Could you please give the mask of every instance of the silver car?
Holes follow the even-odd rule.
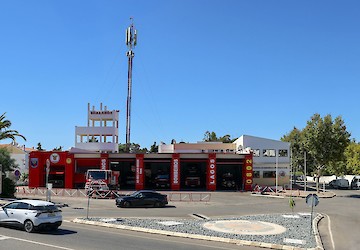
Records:
[[[18,226],[22,228],[27,232],[32,232],[38,229],[44,229],[57,230],[62,223],[62,213],[55,204],[50,202],[39,200],[16,200],[18,201],[13,201],[1,207],[0,208],[0,224],[5,225],[13,225]]]

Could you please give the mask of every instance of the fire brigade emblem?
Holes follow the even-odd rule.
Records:
[[[51,153],[50,160],[51,162],[55,164],[59,162],[60,161],[60,157],[59,154],[55,153],[53,153],[52,155]]]
[[[30,164],[32,168],[37,168],[38,166],[38,158],[31,158],[30,160]]]

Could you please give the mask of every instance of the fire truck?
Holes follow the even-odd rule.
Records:
[[[116,190],[119,186],[118,179],[120,172],[118,171],[105,170],[97,169],[90,169],[86,171],[86,176],[85,191],[88,193],[92,191],[102,192],[103,191]]]

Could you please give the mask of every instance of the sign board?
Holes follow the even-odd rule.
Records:
[[[319,197],[315,194],[309,194],[306,198],[306,202],[309,207],[317,206],[319,203]]]

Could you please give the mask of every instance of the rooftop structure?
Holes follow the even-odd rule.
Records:
[[[100,152],[118,152],[118,137],[119,115],[119,110],[107,110],[107,106],[103,107],[101,102],[100,106],[100,110],[95,110],[94,106],[90,110],[90,104],[88,104],[88,119],[87,126],[82,127],[78,126],[75,127],[75,147],[79,149]]]

